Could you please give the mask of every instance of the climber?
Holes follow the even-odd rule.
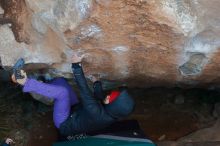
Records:
[[[12,139],[8,138],[7,138],[1,146],[9,146],[14,143],[15,143]]]
[[[114,122],[123,118],[129,115],[133,110],[134,106],[134,102],[125,89],[121,91],[112,91],[106,98],[103,92],[102,86],[100,81],[95,81],[93,85],[94,89],[94,96],[88,86],[83,71],[81,64],[82,56],[73,55],[72,60],[72,67],[74,76],[80,92],[81,98],[81,103],[77,105],[77,107],[71,114],[71,106],[77,104],[78,102],[77,98],[74,92],[64,78],[58,78],[54,79],[51,83],[43,83],[36,80],[27,78],[27,76],[24,70],[21,70],[21,75],[25,77],[21,79],[16,79],[14,74],[12,76],[12,80],[17,83],[23,86],[23,92],[34,92],[43,95],[47,98],[54,99],[54,105],[53,118],[55,125],[59,130],[62,136],[71,136],[79,134],[84,134],[95,131],[99,130],[108,126]]]

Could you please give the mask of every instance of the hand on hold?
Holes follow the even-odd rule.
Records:
[[[25,77],[21,79],[16,79],[14,74],[11,76],[13,77],[11,77],[13,82],[16,83],[21,84],[19,85],[24,85],[27,80],[27,75],[25,71],[23,70],[21,70],[21,75]]]
[[[12,139],[8,138],[7,138],[5,142],[5,143],[9,145],[13,143],[15,143]]]
[[[77,56],[79,55],[75,54],[72,56],[72,63],[80,63],[84,57],[86,55]]]

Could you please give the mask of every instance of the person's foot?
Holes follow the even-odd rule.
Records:
[[[21,75],[21,70],[23,69],[25,62],[23,58],[20,58],[20,60],[19,58],[13,67],[13,74],[15,75],[15,79],[21,79],[25,77]]]

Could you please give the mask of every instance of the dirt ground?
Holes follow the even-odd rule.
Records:
[[[58,138],[58,133],[56,129],[53,124],[52,119],[52,112],[49,112],[42,116],[42,117],[37,123],[31,130],[30,133],[30,137],[27,146],[40,146],[38,145],[45,146],[51,146]]]
[[[193,132],[199,129],[207,127],[213,125],[216,119],[212,115],[213,105],[215,101],[210,101],[205,99],[211,98],[215,98],[215,92],[210,92],[202,90],[197,89],[191,90],[171,89],[161,88],[156,88],[152,89],[148,89],[144,90],[140,89],[131,90],[132,95],[136,98],[136,109],[131,118],[137,119],[148,137],[154,141],[176,140]]]
[[[145,133],[149,138],[156,142],[161,141],[176,140],[193,132],[199,129],[207,127],[212,126],[217,119],[212,116],[213,106],[218,101],[219,93],[215,91],[210,91],[198,89],[185,90],[177,88],[172,89],[160,88],[154,88],[150,89],[131,89],[129,90],[131,94],[136,100],[136,108],[133,114],[128,119],[137,119]],[[50,146],[56,141],[58,137],[58,133],[56,129],[53,124],[52,117],[52,107],[48,107],[41,104],[37,102],[32,99],[27,95],[21,94],[18,90],[18,94],[16,96],[9,98],[7,102],[11,104],[13,108],[19,109],[21,103],[27,102],[21,106],[30,108],[21,108],[20,113],[16,116],[12,115],[16,113],[10,112],[11,116],[6,116],[4,120],[10,119],[7,124],[10,124],[10,122],[18,126],[12,126],[8,131],[10,134],[3,135],[1,138],[4,136],[10,136],[17,140],[16,146]],[[18,97],[15,97],[20,95],[20,101],[15,103],[13,99]],[[16,118],[19,122],[20,120],[20,124],[13,123],[13,122]],[[0,102],[1,107],[3,103]],[[19,142],[25,140],[25,142]],[[18,131],[20,132],[18,135]]]

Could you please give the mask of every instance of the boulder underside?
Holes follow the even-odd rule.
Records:
[[[142,87],[162,86],[213,87],[218,87],[220,80],[220,54],[219,49],[220,43],[219,39],[220,33],[220,17],[218,14],[218,9],[220,5],[220,1],[216,0],[209,1],[205,0],[130,0],[65,0],[0,0],[0,51],[1,63],[3,67],[12,66],[18,58],[23,57],[32,69],[47,68],[49,72],[58,75],[63,75],[68,77],[71,73],[70,59],[73,53],[82,54],[86,56],[83,61],[84,68],[87,76],[93,75],[99,77],[104,80],[115,81],[131,86]]]

